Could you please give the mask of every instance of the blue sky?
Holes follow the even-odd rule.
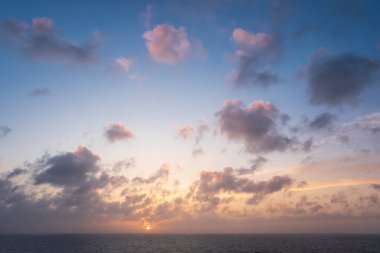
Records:
[[[367,220],[378,219],[380,173],[378,167],[380,116],[379,112],[380,36],[378,29],[380,4],[376,1],[350,1],[192,1],[88,1],[58,3],[45,1],[0,1],[0,163],[1,187],[15,187],[24,201],[28,201],[30,211],[40,215],[50,211],[55,220],[46,220],[44,224],[55,224],[50,230],[43,224],[39,229],[46,232],[81,231],[78,227],[54,223],[59,215],[54,210],[34,211],[40,200],[34,197],[47,190],[46,200],[65,205],[64,199],[74,198],[76,193],[71,191],[93,182],[87,194],[94,194],[105,207],[112,202],[120,208],[117,214],[106,212],[103,225],[83,218],[84,230],[135,231],[150,225],[159,232],[187,232],[177,227],[193,220],[204,232],[203,221],[209,217],[215,217],[207,223],[211,233],[222,220],[236,232],[255,232],[253,215],[268,220],[267,232],[283,232],[274,219],[288,219],[284,213],[272,211],[287,201],[295,213],[312,220],[338,216],[348,220],[354,216],[363,219],[362,232],[380,232]],[[140,208],[135,209],[127,204],[128,197],[135,196],[139,189],[151,199]],[[314,224],[310,228],[297,226],[297,231],[328,232]],[[16,226],[15,231],[24,231],[33,226],[27,219]],[[10,212],[26,202],[6,204],[7,197],[0,199]],[[134,161],[120,171],[113,170],[119,161]],[[244,181],[268,186],[260,189],[241,185]],[[133,218],[120,218],[125,208],[132,208]],[[85,178],[74,187],[70,173]],[[296,208],[302,203],[315,209],[302,212]],[[57,184],[51,173],[59,173],[64,183]],[[79,159],[78,171],[74,170],[70,159]],[[113,189],[112,198],[106,201],[105,193],[108,188]],[[110,177],[107,183],[99,186],[105,172]],[[146,178],[146,185],[139,186],[131,182],[144,182],[135,178]],[[66,213],[64,217],[70,225],[75,219]],[[331,229],[339,232],[342,227],[332,224]],[[366,212],[357,208],[359,202],[365,206]],[[0,232],[12,231],[7,224]],[[10,177],[15,168],[23,171]],[[10,219],[5,213],[0,220]],[[179,197],[183,204],[178,209]]]

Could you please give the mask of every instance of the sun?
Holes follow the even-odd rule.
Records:
[[[150,225],[147,225],[146,228],[147,231],[150,231],[151,229]]]

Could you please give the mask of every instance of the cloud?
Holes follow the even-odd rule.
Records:
[[[261,168],[268,160],[265,157],[259,156],[255,159],[251,160],[252,165],[251,166],[250,168],[240,168],[235,170],[237,175],[243,175],[250,174],[254,173],[257,169]]]
[[[302,146],[302,150],[305,152],[309,152],[312,148],[314,144],[313,138],[310,138],[304,142]]]
[[[112,170],[115,172],[119,172],[123,170],[123,169],[127,169],[135,166],[135,159],[133,156],[132,158],[126,159],[121,160],[114,163]]]
[[[316,118],[309,123],[309,128],[313,130],[320,130],[328,128],[330,128],[335,120],[336,120],[337,116],[328,112],[324,112],[326,113],[322,113],[316,116]]]
[[[307,74],[309,98],[312,104],[333,106],[338,106],[346,104],[357,104],[360,100],[360,96],[364,90],[370,86],[375,80],[376,75],[380,69],[380,61],[350,53],[346,53],[334,55],[329,53],[324,50],[318,50],[311,58],[308,68]]]
[[[343,126],[343,129],[350,130],[355,130],[359,128],[363,130],[368,131],[374,134],[378,133],[380,130],[380,112],[375,112],[362,116],[361,116],[357,118],[351,122],[347,123]]]
[[[141,177],[135,177],[133,180],[134,183],[141,184],[150,184],[154,183],[158,180],[168,181],[169,171],[169,164],[165,163],[164,163],[157,172],[149,177],[150,178],[145,179]]]
[[[340,143],[344,144],[348,144],[350,141],[350,137],[346,135],[339,135],[338,137],[337,135],[337,139]]]
[[[201,148],[194,148],[192,152],[192,154],[195,158],[196,157],[200,155],[204,154],[204,150]]]
[[[48,96],[51,95],[51,90],[49,88],[45,87],[41,88],[37,88],[29,92],[29,96],[32,97]]]
[[[371,187],[376,190],[380,191],[380,184],[371,184]]]
[[[24,169],[19,168],[15,168],[14,170],[9,173],[6,177],[7,180],[18,176],[22,174],[25,174],[27,171]]]
[[[153,6],[152,4],[148,4],[145,9],[143,13],[141,14],[141,18],[142,17],[144,22],[144,26],[145,28],[149,28],[151,25],[152,20],[153,18],[153,14],[152,12]]]
[[[191,125],[187,125],[177,129],[178,135],[180,137],[184,139],[187,139],[191,137],[195,134],[195,130]]]
[[[96,173],[99,169],[97,163],[100,158],[92,153],[91,151],[84,147],[80,146],[75,152],[71,153],[67,153],[48,158],[43,163],[43,168],[40,168],[44,170],[35,176],[35,184],[40,184],[47,183],[58,186],[73,186],[85,182],[89,175]]]
[[[256,181],[246,178],[237,177],[232,167],[226,167],[223,172],[213,171],[202,171],[199,180],[194,184],[196,185],[195,198],[199,201],[212,201],[217,205],[219,201],[217,194],[222,192],[231,193],[243,193],[254,194],[247,202],[247,204],[256,204],[262,200],[263,200],[266,195],[283,190],[292,185],[293,181],[289,176],[274,176],[266,181]]]
[[[134,134],[127,128],[121,124],[110,124],[106,130],[105,133],[105,135],[108,140],[108,141],[113,142],[121,140],[129,139],[134,137]]]
[[[276,120],[277,122],[279,118],[279,113],[276,107],[271,104],[271,103],[263,101],[256,101],[247,106],[245,106],[240,100],[225,100],[223,106],[220,111],[217,112],[216,115],[218,122],[219,131],[230,140],[242,141],[245,143],[247,151],[253,153],[266,153],[274,151],[284,151],[289,148],[290,148],[294,141],[287,137],[278,133]]]
[[[236,44],[236,49],[234,53],[234,57],[237,62],[237,67],[231,73],[229,77],[236,86],[252,85],[259,86],[268,86],[279,82],[280,80],[276,73],[268,68],[268,64],[279,51],[279,47],[278,40],[266,33],[251,33],[241,28],[235,28],[232,34],[232,39]]]
[[[190,138],[194,139],[196,144],[198,144],[203,138],[205,133],[210,130],[210,128],[207,123],[203,122],[198,122],[200,123],[196,126],[188,125],[178,128],[177,131],[178,136],[184,139],[190,139]]]
[[[181,27],[177,29],[173,26],[169,24],[162,24],[156,26],[153,30],[145,32],[142,37],[146,39],[146,45],[152,59],[158,62],[173,64],[182,61],[186,56],[190,48],[190,43],[187,37],[187,34],[185,28]]]
[[[11,50],[28,58],[40,58],[60,62],[68,62],[84,64],[95,62],[95,53],[98,43],[96,42],[87,42],[81,45],[59,38],[59,31],[55,28],[53,20],[45,17],[38,17],[33,19],[31,28],[24,22],[18,22],[13,19],[5,19],[0,24],[0,46]]]
[[[11,128],[1,125],[0,126],[0,138],[5,138],[12,130]]]
[[[113,59],[111,64],[110,67],[111,71],[118,72],[125,72],[129,71],[129,70],[133,64],[133,60],[123,57],[118,57],[114,59]]]

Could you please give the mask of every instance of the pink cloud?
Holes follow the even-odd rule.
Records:
[[[146,45],[151,56],[154,60],[158,62],[169,63],[175,63],[180,61],[184,59],[188,53],[190,48],[190,43],[187,36],[186,30],[182,27],[177,29],[169,24],[164,24],[160,25],[157,25],[153,30],[145,32],[143,36],[146,40]]]
[[[191,125],[187,125],[187,126],[182,127],[177,130],[178,131],[178,135],[184,139],[190,138],[191,137],[195,134],[195,130]]]
[[[123,57],[120,57],[113,59],[111,69],[117,71],[123,71],[127,72],[133,64],[133,61],[134,60]]]
[[[245,44],[251,46],[267,47],[272,41],[272,37],[269,35],[265,33],[251,33],[242,29],[243,28],[235,28],[232,34],[232,37],[236,43]]]
[[[41,18],[39,17],[32,19],[33,26],[33,30],[36,32],[50,32],[55,30],[54,25],[54,21],[48,18],[44,17]]]
[[[198,144],[203,138],[206,132],[210,130],[210,128],[207,123],[201,121],[197,126],[187,125],[177,129],[178,136],[184,139],[187,139],[194,138],[196,144]]]

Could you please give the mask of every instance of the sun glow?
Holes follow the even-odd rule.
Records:
[[[146,228],[147,231],[150,231],[151,229],[150,225],[147,225]]]

